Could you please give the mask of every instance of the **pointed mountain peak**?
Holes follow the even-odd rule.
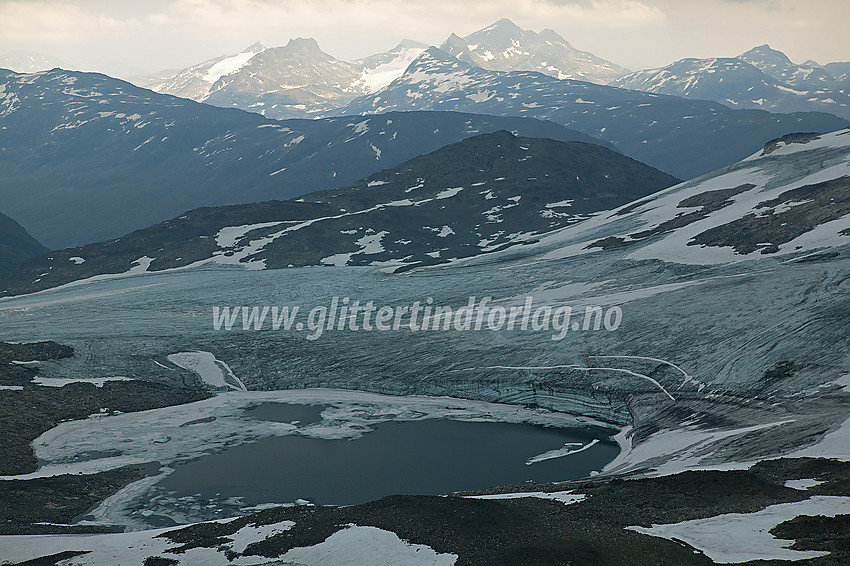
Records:
[[[403,39],[396,47],[396,49],[428,49],[429,45],[413,40],[407,39]]]
[[[258,53],[265,50],[266,48],[262,43],[256,42],[248,47],[241,51],[241,53]]]
[[[406,75],[420,71],[426,72],[444,70],[450,68],[459,68],[463,70],[469,69],[471,65],[456,58],[449,53],[439,48],[432,46],[421,53],[409,66],[404,74]]]
[[[511,20],[507,18],[503,18],[481,31],[487,32],[495,30],[522,31],[520,27]]]
[[[465,40],[454,33],[453,33],[440,45],[439,49],[456,56],[460,53],[468,50],[467,42]]]
[[[470,52],[466,41],[462,38],[453,33],[440,46],[441,50],[455,57],[459,60],[472,65],[476,65],[476,61]]]
[[[477,45],[484,46],[489,49],[494,49],[500,51],[514,45],[518,42],[524,43],[528,40],[538,36],[533,32],[524,30],[508,19],[502,19],[485,28],[477,31],[461,39],[469,45],[471,50],[474,50],[473,46]]]
[[[290,39],[290,40],[285,47],[294,50],[302,52],[313,52],[320,53],[322,52],[316,40],[312,38],[299,38]]]
[[[454,55],[467,50],[467,45],[463,38],[460,37],[453,32],[443,43],[440,47],[440,49]]]
[[[782,52],[771,48],[769,44],[763,44],[747,51],[739,56],[742,59],[749,62],[750,60],[771,61],[786,63],[791,64],[790,59]]]
[[[510,20],[503,18],[493,24],[466,37],[465,39],[478,41],[483,40],[500,43],[517,39],[525,35],[525,31]]]
[[[431,46],[422,53],[419,58],[424,59],[429,59],[438,61],[443,62],[458,62],[452,55],[445,51],[437,47]]]

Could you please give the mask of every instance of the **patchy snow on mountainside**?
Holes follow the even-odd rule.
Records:
[[[501,71],[535,71],[560,79],[572,79],[604,84],[626,73],[626,69],[587,52],[576,49],[553,30],[547,28],[539,33],[528,30],[524,30],[508,19],[502,19],[463,38],[453,34],[441,45],[441,49],[448,52],[462,61],[487,69]]]
[[[830,80],[814,85],[791,86],[799,83],[784,82],[788,78],[777,77],[740,58],[725,58],[695,59],[690,58],[677,61],[664,67],[638,71],[619,78],[609,84],[617,87],[695,99],[712,100],[733,108],[754,108],[777,112],[793,112],[814,111],[827,112],[846,118],[850,117],[850,95],[842,83]]]
[[[640,260],[654,259],[689,264],[717,264],[769,256],[779,257],[843,245],[850,242],[850,129],[827,134],[806,136],[804,140],[792,135],[767,145],[764,150],[730,167],[665,190],[576,226],[567,228],[548,238],[543,245],[560,241],[565,244],[547,254],[549,258],[565,257],[614,248],[625,250],[629,259]]]

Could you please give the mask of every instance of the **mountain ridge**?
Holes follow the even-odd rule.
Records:
[[[280,121],[236,109],[224,109],[146,90],[103,75],[56,70],[33,75],[11,73],[0,76],[0,163],[5,177],[0,189],[5,211],[21,221],[35,237],[53,249],[103,240],[160,222],[195,207],[292,198],[308,192],[337,187],[472,135],[502,129],[533,137],[607,143],[549,122],[458,113],[402,113],[379,116]]]
[[[561,79],[573,79],[606,84],[629,71],[586,51],[581,51],[575,48],[553,30],[546,29],[539,33],[523,29],[507,18],[503,18],[491,25],[462,38],[453,33],[439,48],[467,63],[489,70],[502,71],[536,71]]]
[[[765,45],[733,58],[683,59],[662,67],[634,72],[613,81],[611,86],[696,99],[712,100],[733,108],[765,109],[774,112],[793,112],[818,111],[831,113],[846,119],[850,117],[850,92],[842,82],[830,75],[821,66],[811,67],[794,65],[782,52],[771,49]]]
[[[238,265],[247,268],[276,268],[329,265],[380,265],[396,270],[446,262],[517,245],[676,183],[677,179],[600,146],[581,142],[519,137],[503,130],[467,138],[340,188],[311,193],[294,200],[192,210],[163,223],[109,241],[55,252],[29,263],[16,277],[13,289],[37,290],[92,276],[180,268],[207,262]]]
[[[506,72],[490,71],[467,64],[433,46],[420,55],[401,76],[379,92],[359,98],[337,112],[341,114],[371,114],[390,111],[428,110],[445,110],[534,117],[549,120],[606,140],[631,157],[681,178],[692,178],[745,158],[769,140],[794,131],[832,131],[850,123],[833,115],[822,113],[773,114],[754,110],[735,110],[715,102],[646,93],[568,79],[560,80],[537,72]]]

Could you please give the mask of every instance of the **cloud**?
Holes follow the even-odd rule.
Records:
[[[132,64],[152,69],[184,65],[224,53],[237,51],[256,41],[272,46],[285,44],[292,37],[315,37],[326,52],[343,59],[351,59],[386,50],[407,38],[438,45],[452,32],[465,35],[506,16],[527,29],[553,28],[568,35],[574,31],[602,34],[614,29],[634,29],[662,24],[666,18],[661,10],[639,0],[424,0],[410,2],[395,0],[157,0],[142,2],[95,0],[40,0],[36,1],[0,0],[0,50],[19,48],[52,53],[74,61],[91,61],[110,51],[112,58],[129,58]],[[151,62],[168,56],[171,61]]]
[[[751,44],[768,42],[798,50],[803,58],[832,59],[847,56],[847,35],[846,0],[810,0],[813,9],[801,10],[790,0],[400,0],[79,0],[0,0],[0,50],[27,49],[55,55],[84,67],[107,56],[152,71],[162,68],[185,66],[225,53],[234,53],[259,40],[267,46],[283,45],[292,37],[314,37],[325,51],[341,59],[354,59],[391,48],[403,38],[439,45],[451,32],[464,36],[507,16],[524,29],[553,29],[577,47],[633,68],[663,65],[681,57],[726,55],[749,48]]]
[[[2,1],[0,5],[0,26],[3,30],[2,38],[6,42],[20,42],[29,43],[37,41],[49,44],[54,43],[60,44],[82,39],[101,38],[108,39],[122,34],[141,32],[148,26],[144,18],[130,17],[117,17],[101,11],[92,11],[83,5],[67,2],[23,1]]]
[[[779,0],[723,0],[724,2],[734,4],[739,4],[760,5],[770,11],[779,11],[783,8]]]
[[[365,33],[397,29],[420,30],[426,35],[445,34],[448,25],[458,22],[469,22],[471,27],[480,27],[503,17],[510,17],[527,27],[551,27],[561,21],[593,26],[604,24],[608,27],[638,26],[661,22],[664,18],[662,11],[635,0],[495,0],[476,2],[458,2],[454,0],[436,0],[429,2],[400,2],[393,0],[290,0],[282,3],[265,0],[174,0],[170,2],[136,2],[131,10],[126,3],[88,2],[0,1],[0,21],[7,42],[41,40],[50,43],[90,37],[94,34],[111,36],[117,33],[178,32],[195,37],[206,37],[212,33],[224,38],[242,36],[249,32],[271,35],[275,30],[314,29],[332,29],[353,40]]]

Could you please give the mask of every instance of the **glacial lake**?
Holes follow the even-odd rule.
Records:
[[[320,439],[297,435],[264,438],[252,443],[235,446],[182,465],[159,483],[160,487],[178,497],[193,496],[219,499],[239,496],[246,504],[289,503],[302,499],[318,504],[343,505],[362,503],[395,494],[439,494],[533,481],[559,481],[583,478],[600,469],[618,455],[618,446],[608,438],[604,430],[587,428],[563,429],[527,424],[496,422],[470,422],[431,419],[427,420],[377,423],[359,439]],[[305,425],[315,421],[322,407],[279,404],[266,404],[252,409],[252,417],[281,422],[301,421]],[[557,449],[578,450],[595,440],[594,444],[580,452],[527,464],[531,458]]]

